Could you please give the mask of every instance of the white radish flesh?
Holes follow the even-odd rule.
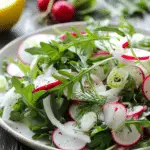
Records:
[[[75,120],[78,114],[78,110],[77,110],[79,106],[78,103],[74,103],[70,106],[69,110],[69,114],[72,119]]]
[[[148,51],[135,48],[134,49],[125,49],[125,53],[121,55],[123,56],[122,57],[123,59],[132,60],[136,60],[138,58],[140,60],[148,60],[150,55],[150,51],[149,53]],[[136,55],[137,58],[134,58],[136,57],[132,54],[132,50],[133,50]]]
[[[56,119],[53,113],[50,103],[50,96],[49,96],[43,100],[43,103],[44,109],[50,121],[53,125],[57,127],[65,134],[70,137],[76,138],[87,143],[90,143],[91,141],[89,136],[84,134],[83,132],[79,131],[79,130],[75,132],[73,128],[69,129],[62,124],[61,123],[60,121]]]
[[[62,132],[61,131],[60,129],[56,129],[53,134],[52,137],[52,139],[54,143],[57,147],[58,148],[62,150],[80,150],[84,148],[85,148],[86,144],[87,143],[76,138],[71,137],[67,135]],[[79,130],[77,127],[76,128],[74,124],[76,123],[73,121],[72,122],[68,122],[64,124],[64,127],[68,129],[69,130],[73,130],[71,129],[76,130],[74,129]]]
[[[100,121],[104,121],[104,113],[100,113],[98,116],[98,118]]]
[[[144,79],[144,73],[142,69],[140,67],[131,65],[132,66],[127,66],[123,68],[129,72],[129,73],[133,78],[137,85],[143,84],[142,83]]]
[[[18,55],[20,59],[23,63],[30,64],[31,64],[32,60],[33,62],[34,57],[35,56],[33,56],[24,50],[26,50],[28,48],[34,47],[38,47],[40,46],[40,42],[42,42],[49,43],[52,39],[53,41],[55,37],[53,35],[43,34],[36,34],[38,35],[34,35],[30,37],[29,37],[22,42],[18,50]]]
[[[10,63],[7,67],[7,73],[11,76],[13,76],[20,77],[20,78],[24,76],[24,74],[22,70],[15,64],[14,63]]]
[[[136,119],[137,118],[138,119],[142,113],[146,110],[146,107],[144,106],[134,106],[133,108],[129,108],[127,111],[127,118],[135,118]]]
[[[115,142],[119,145],[126,147],[131,146],[135,144],[140,140],[141,136],[141,135],[138,131],[135,125],[130,125],[130,129],[129,128],[125,126],[121,129],[120,130],[115,132],[116,131],[112,131],[112,136]],[[131,129],[131,131],[129,130]]]
[[[142,85],[142,90],[145,97],[149,100],[150,100],[150,75],[148,76],[144,79],[144,81]]]
[[[93,128],[97,121],[97,117],[96,113],[92,112],[87,112],[89,113],[84,114],[80,121],[80,126],[82,130],[86,132],[90,130],[92,128]]]
[[[110,128],[114,129],[116,128],[123,123],[126,119],[126,107],[122,104],[118,102],[108,102],[110,103],[106,103],[103,108],[105,122]]]

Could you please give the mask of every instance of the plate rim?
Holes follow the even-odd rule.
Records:
[[[59,150],[56,148],[54,148],[50,146],[47,146],[43,144],[42,145],[38,143],[36,143],[36,140],[31,140],[25,137],[11,128],[1,117],[0,120],[0,126],[7,132],[20,142],[34,149],[36,148],[36,150],[38,149],[43,150]],[[0,55],[1,57],[2,53],[4,53],[6,49],[17,42],[18,42],[28,37],[29,36],[31,36],[35,34],[38,34],[45,31],[46,30],[53,30],[53,28],[61,28],[61,27],[65,28],[65,26],[68,27],[80,25],[84,26],[86,23],[82,21],[77,21],[79,22],[73,22],[57,24],[52,25],[45,27],[42,28],[32,32],[28,34],[26,34],[15,39],[10,42],[0,49]]]
[[[1,117],[0,119],[0,127],[1,127],[7,132],[11,135],[17,140],[22,143],[34,149],[39,150],[59,150],[59,149],[49,146],[43,145],[45,144],[40,145],[42,144],[36,142],[36,140],[31,140],[25,137],[11,128]],[[47,26],[40,29],[38,29],[28,34],[23,35],[19,37],[18,37],[10,42],[0,49],[0,55],[2,55],[6,49],[17,42],[26,38],[29,36],[40,33],[40,32],[44,32],[46,30],[53,30],[53,28],[62,28],[60,27],[64,26],[62,27],[69,26],[67,27],[80,25],[85,26],[86,24],[87,23],[83,21],[79,21],[77,22],[73,22],[57,24]],[[144,34],[150,34],[150,31],[142,29],[135,28],[137,29],[135,30]],[[144,147],[146,148],[135,149],[138,150],[148,150],[150,147]]]

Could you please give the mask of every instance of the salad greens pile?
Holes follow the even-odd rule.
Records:
[[[6,123],[15,124],[15,122],[20,122],[26,125],[34,134],[32,138],[36,140],[46,139],[48,145],[62,149],[73,149],[75,150],[82,149],[86,146],[88,150],[108,150],[121,148],[128,149],[141,148],[150,146],[150,95],[150,82],[149,41],[150,37],[137,33],[132,25],[122,19],[120,23],[117,27],[109,24],[104,25],[97,21],[90,19],[85,30],[81,32],[78,28],[72,27],[72,32],[66,32],[59,36],[47,35],[35,35],[27,38],[19,47],[17,59],[7,58],[3,61],[2,69],[3,73],[0,77],[0,90],[1,94],[0,103],[0,114],[2,118]],[[143,9],[147,9],[146,0],[131,2],[136,5],[136,11]],[[123,11],[132,15],[133,12]],[[128,4],[128,1],[124,3]]]

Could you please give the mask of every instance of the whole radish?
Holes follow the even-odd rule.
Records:
[[[47,8],[50,1],[51,0],[38,0],[37,2],[37,6],[40,11],[46,11]]]
[[[52,18],[54,21],[63,23],[64,22],[68,22],[74,19],[75,13],[75,7],[71,4],[66,1],[58,1],[56,2],[55,2],[53,6],[51,11],[52,17]]]

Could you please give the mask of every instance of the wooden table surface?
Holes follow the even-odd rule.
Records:
[[[36,7],[36,0],[26,0],[26,5],[24,10],[22,16],[17,24],[13,27],[11,31],[0,33],[0,49],[8,43],[16,38],[21,36],[25,34],[28,34],[42,27],[42,26],[36,23],[35,17],[38,13],[38,11]],[[0,129],[0,150],[32,150],[32,149],[22,144],[16,140],[8,133],[1,128]],[[130,19],[136,26],[136,27],[145,29],[150,31],[149,24],[150,26],[150,15],[147,15],[143,18],[138,18]]]

